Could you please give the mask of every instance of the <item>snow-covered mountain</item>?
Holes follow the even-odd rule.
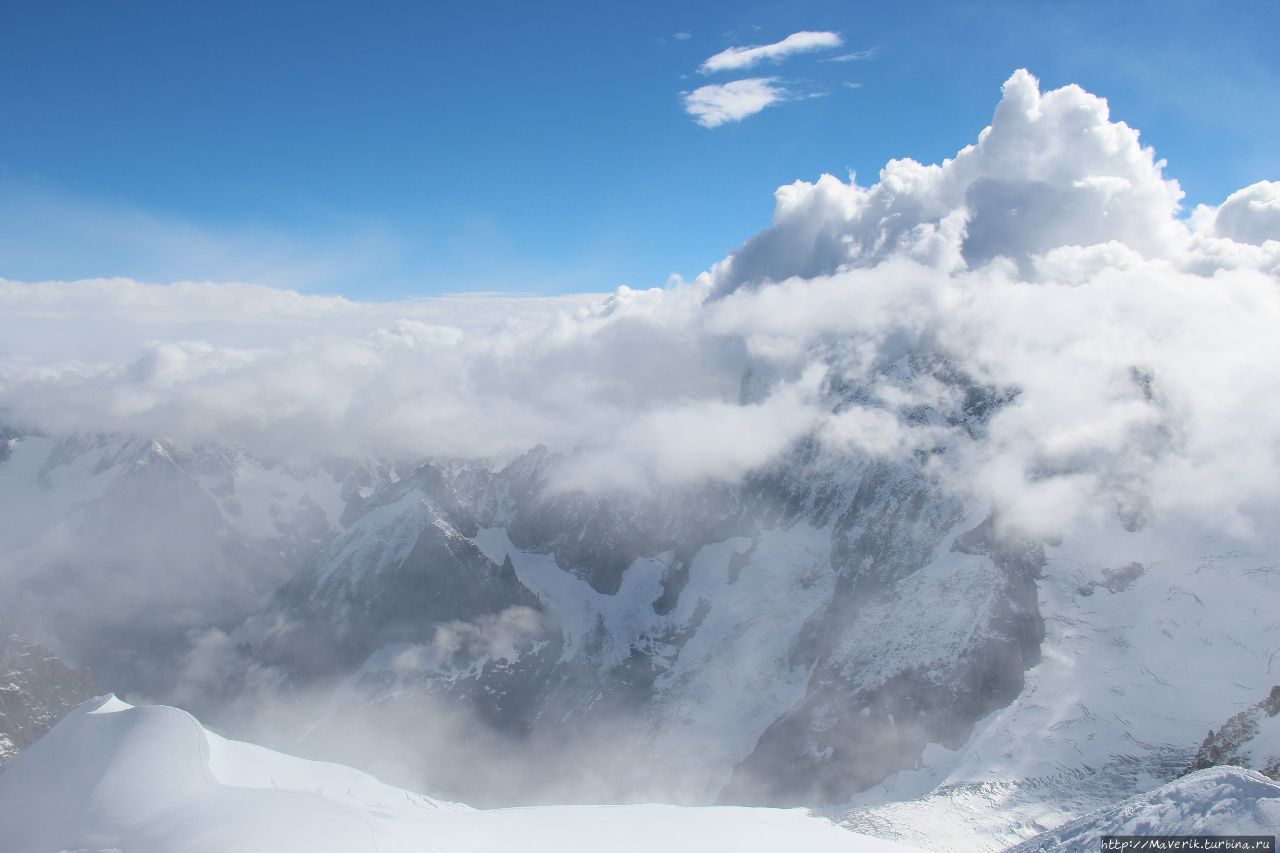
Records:
[[[367,775],[339,765],[308,761],[214,735],[184,711],[162,706],[133,707],[111,696],[84,703],[35,745],[0,768],[0,841],[5,849],[37,852],[62,850],[197,853],[232,850],[242,853],[358,853],[362,851],[462,853],[512,849],[536,851],[773,850],[909,853],[910,848],[844,831],[801,810],[730,808],[683,808],[659,805],[616,807],[569,806],[481,811],[394,788]]]
[[[942,490],[920,461],[835,460],[807,439],[776,463],[738,485],[710,484],[652,495],[558,493],[551,487],[558,469],[573,459],[537,448],[502,466],[434,460],[369,477],[309,529],[334,534],[281,588],[264,612],[245,611],[239,627],[212,620],[187,627],[187,651],[170,664],[170,680],[187,693],[168,693],[190,704],[198,677],[206,679],[198,701],[225,694],[232,703],[266,684],[273,696],[341,681],[314,719],[296,720],[310,750],[332,750],[372,716],[398,732],[411,717],[438,714],[442,702],[501,737],[572,753],[570,791],[600,799],[656,796],[686,802],[832,803],[912,762],[929,741],[959,745],[975,721],[1015,697],[1042,635],[1033,582],[1043,556],[1034,542],[996,542],[992,519]],[[111,494],[116,513],[153,513],[119,491],[157,456],[165,477],[182,483],[189,503],[204,508],[223,550],[297,552],[295,527],[245,522],[282,511],[262,499],[254,516],[246,512],[262,466],[231,448],[185,453],[172,442],[141,443],[106,437],[84,442],[75,464]],[[977,432],[1004,397],[956,375],[942,359],[911,357],[890,369],[895,376],[932,372],[959,389],[955,410],[915,412],[967,435]],[[480,784],[430,757],[437,744],[426,743],[416,763],[430,769],[429,783],[455,795],[500,801],[518,796],[527,780],[500,761]],[[337,490],[329,467],[301,483],[278,470],[272,500],[318,507],[307,489]],[[14,459],[37,471],[49,464],[26,456],[70,454],[62,444],[36,437],[15,442]],[[115,445],[141,445],[144,462],[114,468]],[[827,392],[833,409],[848,405],[862,389],[831,383]],[[163,679],[139,672],[127,689],[147,691]],[[389,739],[381,747],[413,760],[413,744]],[[585,731],[610,748],[582,748]],[[140,565],[157,556],[140,546],[133,554]]]
[[[654,495],[557,493],[550,484],[567,458],[539,448],[503,464],[458,463],[273,465],[226,446],[187,452],[175,443],[106,436],[66,440],[14,437],[0,471],[10,496],[34,494],[24,511],[50,514],[9,534],[69,529],[73,541],[123,540],[136,567],[173,560],[173,544],[142,536],[170,511],[192,558],[171,563],[184,572],[218,565],[219,555],[271,554],[257,591],[184,624],[172,661],[131,660],[108,647],[100,660],[118,684],[144,694],[167,681],[174,696],[254,732],[244,714],[300,691],[307,697],[270,736],[312,754],[353,760],[454,795],[494,804],[529,797],[532,756],[559,755],[564,778],[550,779],[536,798],[651,799],[823,805],[855,800],[853,811],[831,810],[847,827],[942,850],[995,849],[1168,781],[1188,763],[1203,732],[1266,690],[1272,611],[1280,594],[1267,554],[1191,530],[1142,527],[1116,512],[1086,540],[1046,544],[1001,536],[987,508],[967,502],[930,477],[927,457],[835,462],[808,440],[739,485],[706,485]],[[889,376],[938,375],[962,389],[954,409],[905,413],[950,427],[954,442],[980,433],[1008,396],[953,375],[945,362],[914,356],[890,368]],[[831,383],[827,392],[834,410],[858,398],[861,388]],[[353,740],[350,733],[380,729],[391,736]],[[39,586],[19,591],[40,612]]]
[[[1231,543],[1186,537],[1186,531],[1167,530],[1098,537],[1108,545],[1103,553],[1065,544],[1046,548],[1046,566],[1038,586],[1046,629],[1041,661],[1029,671],[1023,692],[1009,705],[979,723],[967,743],[956,752],[930,746],[915,770],[898,773],[858,796],[845,826],[910,841],[926,838],[938,850],[993,850],[1172,780],[1188,765],[1205,730],[1221,723],[1212,716],[1214,707],[1246,708],[1267,689],[1268,663],[1274,649],[1274,606],[1280,582],[1267,553],[1248,552]]]
[[[442,324],[449,307],[374,306],[208,285],[163,289],[121,282],[0,286],[6,306],[37,319],[99,299],[142,350],[131,362],[89,346],[45,363],[0,360],[0,413],[18,427],[0,430],[0,596],[64,658],[93,668],[103,688],[192,710],[222,731],[374,771],[391,782],[479,805],[606,801],[810,805],[857,831],[942,850],[999,850],[1154,789],[1203,762],[1272,760],[1270,703],[1280,631],[1276,375],[1280,319],[1280,185],[1264,182],[1180,217],[1178,184],[1102,100],[1071,86],[1045,93],[1026,71],[1008,80],[991,126],[941,165],[893,160],[870,188],[829,176],[779,189],[774,224],[694,282],[614,295],[528,319],[510,302],[496,319]],[[202,329],[219,341],[153,340],[166,316],[225,311]],[[240,321],[260,309],[268,318],[250,330]]]
[[[1256,772],[1230,767],[1214,767],[1201,770],[1109,808],[1073,821],[1012,848],[1009,853],[1063,851],[1067,853],[1084,853],[1098,850],[1103,835],[1242,835],[1273,837],[1280,824],[1280,785]]]
[[[8,430],[0,471],[0,568],[5,578],[4,604],[53,643],[55,652],[93,669],[103,683],[126,683],[131,690],[173,698],[179,659],[211,631],[239,623],[300,567],[308,564],[338,528],[346,501],[378,474],[331,462],[299,467],[261,461],[242,451],[215,444],[188,448],[162,439],[96,434],[53,437]]]
[[[528,756],[560,755],[567,779],[546,780],[545,801],[578,796],[822,805],[855,799],[844,825],[939,849],[994,849],[1160,784],[1187,765],[1204,731],[1264,693],[1271,623],[1263,617],[1280,593],[1266,555],[1189,530],[1137,529],[1117,513],[1084,542],[1040,543],[998,537],[995,520],[930,479],[921,461],[834,463],[803,441],[790,454],[737,486],[706,486],[661,496],[558,494],[547,486],[565,458],[538,448],[502,466],[438,461],[396,466],[355,466],[366,484],[352,489],[313,468],[278,469],[266,506],[319,504],[308,489],[339,495],[324,518],[331,535],[259,613],[247,607],[239,626],[200,626],[171,676],[237,727],[236,698],[275,702],[281,692],[305,691],[307,709],[290,717],[297,749],[385,768],[449,794],[497,803],[528,795]],[[258,466],[238,460],[218,493],[175,444],[143,444],[144,459],[164,447],[174,473],[245,542],[283,551],[295,528],[244,524]],[[976,387],[955,410],[917,413],[976,435],[1003,395]],[[124,439],[88,440],[63,470],[84,470],[86,479],[138,476],[103,462]],[[14,441],[10,460],[40,470],[23,455],[67,446],[36,437]],[[460,732],[475,737],[473,765],[440,744]],[[432,721],[451,736],[415,735],[414,719]],[[351,731],[381,728],[394,736],[350,743]],[[917,359],[893,371],[942,370],[937,361]],[[859,391],[831,386],[835,408]],[[209,701],[220,690],[233,706]],[[244,460],[225,448],[216,458]]]

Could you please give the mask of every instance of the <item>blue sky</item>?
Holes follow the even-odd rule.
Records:
[[[1236,187],[1280,176],[1280,67],[1273,44],[1280,27],[1280,3],[1210,3],[665,3],[13,2],[0,6],[0,277],[31,280],[121,275],[145,280],[234,279],[377,299],[473,290],[548,293],[660,286],[670,274],[695,275],[769,222],[776,185],[855,169],[865,184],[891,156],[936,162],[972,140],[989,121],[1001,84],[1016,67],[1028,67],[1049,88],[1075,81],[1110,100],[1113,115],[1141,129],[1194,203],[1218,203]],[[739,121],[704,128],[685,112],[683,95],[699,87],[767,76],[792,97]],[[699,74],[700,64],[727,48],[773,43],[800,31],[838,32],[843,45],[720,73]]]

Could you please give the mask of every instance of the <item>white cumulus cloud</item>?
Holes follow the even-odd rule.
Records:
[[[1280,241],[1280,182],[1270,181],[1261,181],[1231,194],[1214,213],[1213,227],[1217,235],[1242,243],[1261,246],[1268,241]]]
[[[1089,246],[1118,242],[1151,259],[1184,251],[1186,227],[1176,216],[1182,193],[1176,182],[1165,177],[1152,149],[1141,146],[1137,132],[1122,122],[1111,122],[1107,102],[1073,85],[1042,94],[1035,78],[1021,70],[1009,78],[991,124],[975,142],[941,164],[925,165],[909,159],[889,161],[877,182],[867,188],[826,174],[815,182],[800,181],[777,190],[774,226],[748,241],[716,275],[719,288],[835,272],[844,268],[872,266],[894,257],[909,257],[949,265],[977,265],[1003,256],[1026,271],[1031,259],[1063,246]]]
[[[702,86],[684,96],[685,111],[704,127],[713,128],[728,123],[742,120],[786,99],[787,91],[777,84],[776,78],[750,78],[727,83]]]

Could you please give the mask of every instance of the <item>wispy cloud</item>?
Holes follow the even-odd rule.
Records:
[[[837,48],[843,45],[843,39],[838,33],[821,31],[802,31],[790,35],[777,43],[746,47],[731,47],[707,59],[698,69],[704,74],[716,72],[749,68],[765,60],[780,61],[794,54]]]
[[[826,58],[822,61],[835,62],[845,62],[869,60],[875,58],[878,54],[880,49],[876,47],[866,49]]]
[[[704,127],[713,128],[731,122],[739,121],[787,98],[788,92],[778,85],[775,77],[736,80],[725,84],[706,85],[686,94],[684,99],[686,112]]]
[[[687,31],[682,31],[678,32],[674,35],[675,40],[682,41],[688,40],[691,36],[691,33]]]

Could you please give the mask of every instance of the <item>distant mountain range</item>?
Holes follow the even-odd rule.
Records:
[[[63,439],[28,434],[11,438],[0,475],[10,501],[21,495],[27,521],[9,529],[23,555],[60,554],[63,576],[99,589],[103,606],[61,640],[116,689],[188,703],[233,731],[260,732],[254,711],[277,706],[291,734],[270,736],[308,754],[394,767],[405,779],[456,798],[499,804],[520,796],[541,756],[557,755],[544,797],[824,805],[854,802],[845,824],[869,831],[905,809],[945,812],[992,785],[1017,795],[983,799],[998,838],[1015,841],[1043,825],[1045,809],[1064,820],[1171,780],[1190,763],[1204,732],[1267,692],[1265,662],[1273,651],[1269,618],[1280,584],[1266,554],[1114,517],[1103,540],[1050,543],[1002,537],[997,521],[929,478],[927,458],[830,466],[809,442],[738,486],[705,486],[656,496],[556,494],[546,484],[562,457],[539,448],[499,466],[438,460],[377,464],[329,460],[306,466],[277,464],[226,445],[187,449],[170,442],[108,435]],[[914,357],[894,371],[934,371],[962,389],[956,410],[917,413],[977,432],[1003,395],[948,374],[945,362]],[[9,592],[46,630],[72,618],[66,601],[32,577]],[[220,573],[257,554],[262,573],[212,595]],[[482,766],[461,763],[455,738],[464,736]],[[52,664],[68,685],[88,685],[88,677]],[[83,698],[86,687],[48,704],[62,710]],[[832,386],[833,409],[859,392]]]

